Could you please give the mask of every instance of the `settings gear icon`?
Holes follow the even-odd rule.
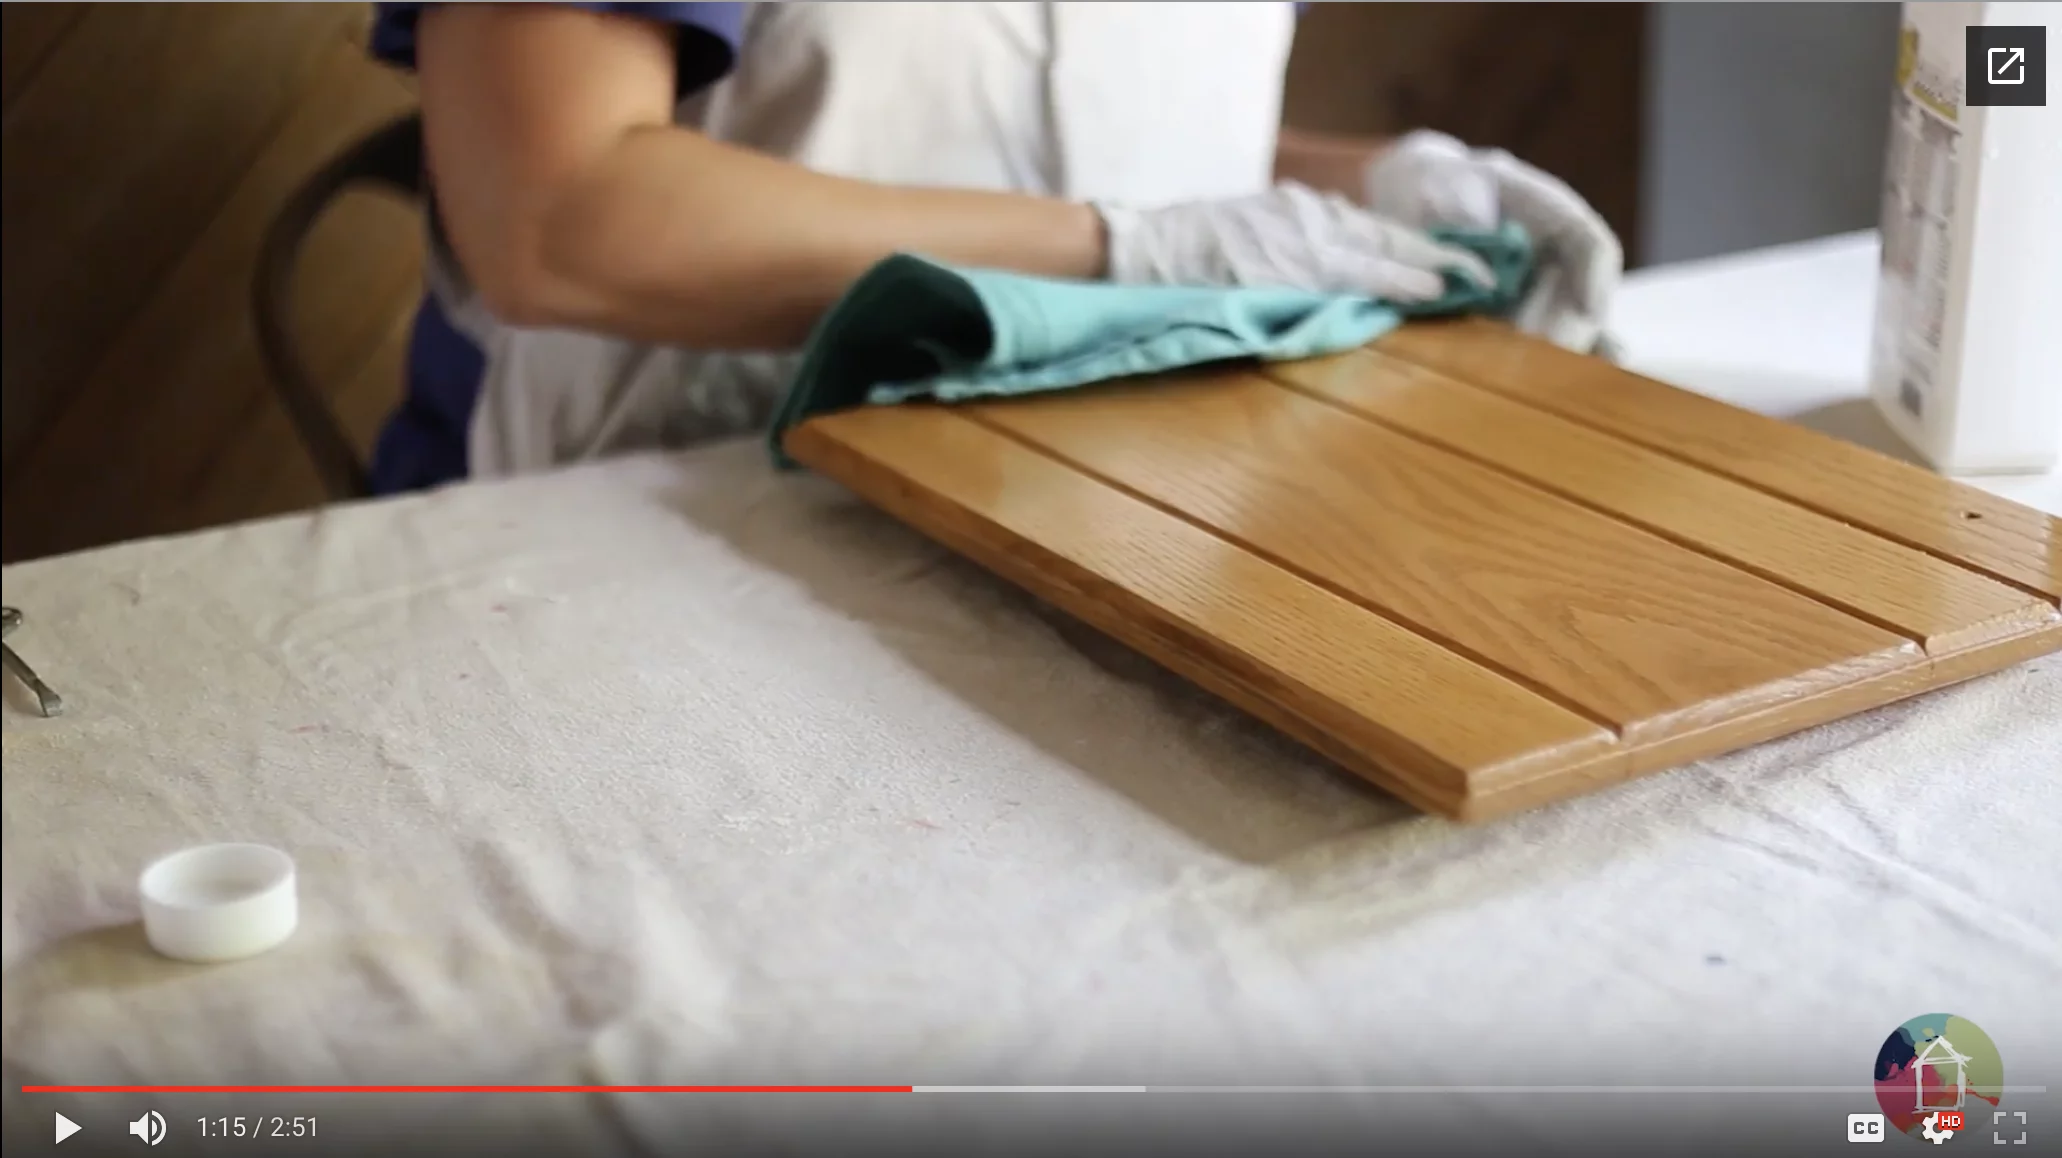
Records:
[[[1945,1143],[1953,1136],[1955,1131],[1951,1128],[1947,1129],[1936,1129],[1939,1112],[1926,1115],[1922,1120],[1922,1135],[1925,1140],[1936,1145]]]

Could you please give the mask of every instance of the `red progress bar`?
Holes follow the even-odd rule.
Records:
[[[858,1085],[33,1085],[20,1087],[23,1093],[292,1093],[297,1094],[320,1093],[914,1093],[914,1086]]]

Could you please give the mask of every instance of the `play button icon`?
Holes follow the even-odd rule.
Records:
[[[55,1143],[61,1143],[83,1128],[60,1113],[55,1113],[54,1117],[55,1121]]]

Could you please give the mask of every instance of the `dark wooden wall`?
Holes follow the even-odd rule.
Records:
[[[363,56],[364,4],[4,4],[4,120],[0,120],[4,311],[0,311],[0,402],[4,402],[0,553],[8,561],[302,508],[322,495],[261,372],[247,300],[261,231],[296,184],[353,138],[413,103],[407,83]],[[312,237],[297,288],[306,352],[348,423],[364,438],[393,399],[407,316],[421,278],[418,226],[408,206],[371,194],[343,199]]]
[[[34,4],[4,4],[0,208],[5,240],[0,317],[0,559],[11,561],[305,508],[322,496],[262,373],[246,299],[262,229],[297,183],[349,140],[411,104],[410,84],[364,58],[365,4]],[[1309,128],[1382,132],[1428,124],[1481,144],[1501,145],[1568,177],[1630,238],[1635,231],[1641,4],[1319,4],[1303,20],[1288,93],[1289,118]],[[397,393],[407,322],[420,279],[419,226],[408,206],[367,194],[344,200],[317,232],[303,261],[297,299],[308,358],[352,432],[365,443]]]
[[[1500,147],[1565,179],[1599,209],[1631,249],[1637,232],[1646,4],[1586,3],[1321,3],[1307,10],[1298,33],[1286,97],[1285,119],[1305,128],[1389,134],[1420,127],[1440,129],[1475,145]]]

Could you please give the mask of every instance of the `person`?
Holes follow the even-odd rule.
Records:
[[[1601,217],[1565,184],[1507,155],[1422,131],[1380,143],[1301,133],[1281,125],[1284,74],[1300,6],[1283,3],[1097,3],[674,3],[377,5],[371,51],[417,76],[430,196],[428,290],[411,335],[407,395],[378,438],[370,474],[382,494],[527,471],[628,449],[682,445],[763,427],[812,325],[870,265],[897,251],[1023,273],[1143,284],[1282,285],[1418,301],[1441,293],[1445,276],[1486,277],[1478,258],[1429,237],[1430,226],[1486,227],[1511,218],[1531,231],[1549,271],[1527,326],[1578,348],[1599,336],[1622,265],[1619,243]]]

